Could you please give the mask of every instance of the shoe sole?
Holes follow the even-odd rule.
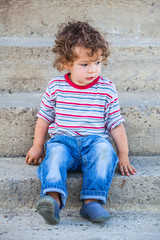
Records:
[[[109,220],[110,218],[108,215],[107,217],[105,216],[103,217],[92,219],[89,220],[95,223],[101,223]]]
[[[80,211],[80,215],[84,218],[94,223],[101,223],[106,221],[110,219],[110,216],[103,216],[95,218],[93,218],[93,219],[88,216],[89,215],[84,215],[81,209]]]
[[[60,216],[59,218],[56,218],[54,215],[55,210],[55,206],[54,202],[48,199],[44,199],[46,198],[42,199],[39,199],[36,204],[36,208],[39,214],[45,219],[47,223],[52,225],[57,224],[58,224],[60,220]]]

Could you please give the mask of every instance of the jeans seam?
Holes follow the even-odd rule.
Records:
[[[83,189],[87,189],[87,166],[86,168],[87,163],[87,159],[85,155],[81,158],[83,158],[83,164],[86,165],[82,168],[84,169],[83,174]]]
[[[82,145],[82,138],[78,138],[80,139],[77,139],[77,143],[78,149],[79,160],[81,161],[82,157],[80,148]]]
[[[107,183],[107,187],[106,185],[107,191],[106,189],[107,194],[107,196],[112,182],[112,181],[115,170],[116,167],[118,163],[118,157],[116,161],[115,160],[114,166],[111,172],[110,173],[110,174],[107,180],[108,180]]]
[[[74,162],[75,161],[73,157],[72,159],[68,165],[67,164],[67,169],[68,169],[70,165],[74,163]]]

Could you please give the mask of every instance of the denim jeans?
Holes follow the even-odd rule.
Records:
[[[67,171],[71,172],[74,171],[79,171],[83,173],[83,181],[82,190],[80,196],[80,200],[89,199],[98,199],[102,204],[106,203],[108,193],[112,180],[115,169],[118,162],[118,158],[109,140],[108,140],[96,135],[80,137],[72,137],[65,135],[56,135],[47,142],[46,147],[46,156],[45,158],[37,170],[37,174],[41,182],[41,196],[45,196],[47,192],[57,192],[61,194],[62,209],[65,205],[67,196],[67,188],[66,183],[67,175]]]

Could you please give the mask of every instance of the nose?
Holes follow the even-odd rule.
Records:
[[[88,69],[89,74],[90,73],[95,72],[95,64],[90,64],[89,68]]]

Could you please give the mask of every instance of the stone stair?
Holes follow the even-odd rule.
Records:
[[[160,211],[160,196],[159,192],[160,180],[160,156],[143,157],[130,157],[130,161],[134,165],[138,172],[136,176],[124,177],[119,174],[118,169],[116,172],[112,183],[107,202],[106,207],[112,210],[156,210]],[[37,166],[25,165],[24,158],[0,158],[1,164],[0,189],[3,189],[3,194],[0,195],[0,199],[1,207],[5,208],[26,207],[30,208],[34,207],[35,202],[39,195],[40,191],[40,184],[37,178],[35,173],[37,169]],[[67,187],[68,185],[68,198],[66,208],[80,208],[81,204],[79,200],[80,193],[82,184],[82,175],[79,173],[75,173],[73,174],[68,174]]]
[[[77,239],[90,240],[153,240],[159,240],[158,220],[160,220],[158,212],[139,212],[131,211],[126,213],[117,211],[111,211],[112,217],[106,224],[94,224],[84,219],[82,220],[78,212],[71,210],[65,210],[62,215],[60,225],[52,226],[44,223],[44,221],[41,217],[37,217],[37,214],[34,209],[28,209],[27,211],[23,209],[12,209],[10,210],[6,209],[2,209],[0,212],[0,225],[2,229],[0,236],[2,240],[31,240],[43,239],[56,240],[73,240]]]
[[[31,92],[22,92],[14,93],[10,94],[5,92],[1,93],[0,98],[0,109],[1,117],[0,121],[2,134],[0,137],[0,142],[1,146],[0,151],[0,156],[23,156],[32,145],[35,125],[36,119],[36,114],[40,105],[41,98],[43,94],[42,92],[36,92],[29,93]],[[121,111],[126,121],[125,125],[128,137],[130,152],[131,155],[160,155],[159,141],[160,143],[160,131],[156,131],[159,127],[160,123],[159,117],[160,113],[160,96],[158,92],[150,92],[152,93],[146,92],[119,92],[119,98],[121,106]]]
[[[0,239],[51,239],[84,239],[95,240],[104,239],[160,240],[160,234],[160,130],[160,70],[159,66],[160,58],[160,39],[159,22],[160,2],[155,0],[140,1],[116,0],[76,1],[48,0],[41,1],[23,0],[19,1],[13,0],[8,1],[2,0],[0,10],[0,146]],[[67,184],[69,193],[66,208],[62,214],[62,221],[59,227],[54,228],[45,224],[41,218],[35,213],[34,206],[40,191],[40,184],[36,176],[37,166],[29,166],[24,163],[25,155],[32,144],[37,111],[46,85],[52,77],[63,74],[52,68],[53,56],[51,49],[54,41],[54,35],[57,31],[57,25],[70,19],[87,20],[104,34],[111,44],[111,54],[108,65],[102,67],[102,75],[110,79],[117,86],[122,113],[126,121],[125,126],[128,138],[130,153],[130,160],[137,170],[137,176],[123,177],[116,171],[111,187],[106,207],[113,217],[108,223],[100,226],[94,225],[80,218],[78,213],[80,206],[79,198],[82,182],[82,174],[69,174]]]
[[[50,79],[60,74],[52,68],[53,54],[51,50],[54,40],[54,38],[38,38],[4,37],[0,37],[0,50],[1,54],[0,63],[3,67],[1,70],[0,80],[2,84],[0,87],[1,91],[14,92],[22,91],[27,92],[44,91],[49,78]],[[123,38],[117,39],[109,36],[109,40],[111,43],[111,54],[108,66],[103,66],[103,74],[113,81],[116,85],[118,91],[156,91],[156,92],[160,91],[159,77],[160,73],[159,65],[160,57],[160,40],[151,38],[147,39],[132,39]]]

